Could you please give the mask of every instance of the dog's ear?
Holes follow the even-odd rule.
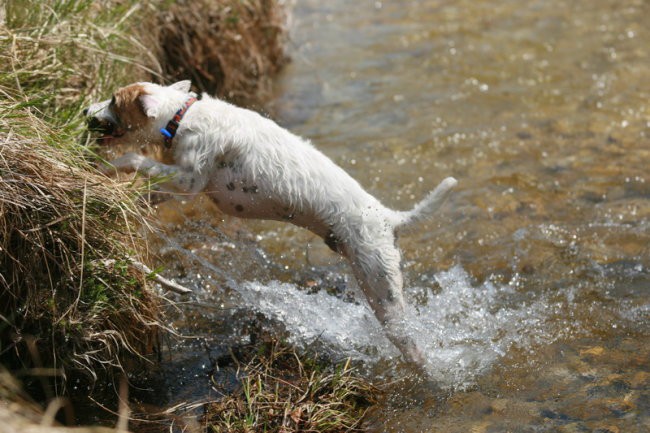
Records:
[[[191,81],[189,80],[182,80],[170,85],[169,87],[176,90],[186,93],[190,92],[191,85]]]
[[[140,97],[140,101],[143,110],[146,116],[151,118],[155,118],[158,114],[160,102],[153,94],[143,93]]]

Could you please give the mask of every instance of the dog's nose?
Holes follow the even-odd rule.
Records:
[[[84,116],[87,116],[89,111],[89,109],[88,108],[84,108],[82,112]]]
[[[89,130],[94,131],[99,131],[103,128],[105,127],[100,120],[95,117],[91,117],[86,119],[86,122]]]

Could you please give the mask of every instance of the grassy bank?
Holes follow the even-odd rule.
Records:
[[[70,377],[84,374],[91,378],[129,368],[136,362],[152,362],[165,321],[160,307],[164,300],[151,286],[148,275],[130,265],[132,259],[143,261],[147,255],[141,237],[148,228],[147,207],[137,201],[137,192],[98,173],[93,166],[94,155],[87,145],[81,110],[91,101],[106,97],[113,89],[137,80],[165,81],[174,77],[159,65],[165,41],[159,40],[161,24],[175,18],[182,10],[168,1],[11,0],[0,2],[0,361],[8,370],[37,385],[39,397],[45,400],[68,393]],[[262,20],[257,12],[276,2],[205,1],[200,3],[208,10],[245,12]],[[6,392],[2,396],[5,401],[25,402],[30,397],[13,398],[19,394]],[[249,87],[245,96],[254,101],[261,87]],[[221,13],[227,27],[242,26],[240,22],[227,23],[228,12]],[[236,53],[222,61],[233,61]],[[222,83],[228,74],[221,72]],[[173,61],[171,54],[163,60]]]
[[[123,355],[144,356],[152,352],[160,326],[159,299],[148,287],[145,275],[130,266],[129,257],[142,257],[138,230],[147,225],[141,206],[137,206],[130,191],[118,187],[93,170],[80,154],[59,145],[58,139],[65,138],[65,128],[54,128],[14,101],[9,103],[1,102],[0,127],[7,133],[0,148],[0,239],[1,299],[3,360],[20,369],[50,368],[63,379],[70,370],[83,370],[94,376],[98,366],[119,367],[124,359]]]
[[[146,209],[134,202],[134,193],[99,174],[88,161],[89,151],[80,144],[84,126],[79,113],[86,102],[133,74],[146,75],[145,65],[126,60],[136,54],[133,37],[128,37],[124,21],[135,9],[124,6],[108,13],[89,2],[67,1],[40,2],[10,1],[4,3],[3,21],[0,26],[0,90],[2,97],[0,104],[0,227],[1,311],[3,324],[0,334],[2,362],[23,372],[48,370],[55,378],[54,391],[46,390],[45,394],[65,392],[67,374],[81,370],[93,377],[98,368],[121,367],[127,357],[143,358],[152,353],[160,326],[159,297],[147,286],[147,276],[129,267],[129,257],[144,256],[138,230],[146,227]]]
[[[93,167],[96,160],[80,111],[91,101],[107,97],[113,89],[137,80],[164,82],[192,78],[197,87],[239,103],[260,103],[269,93],[271,78],[286,60],[283,49],[284,35],[282,6],[276,1],[253,0],[187,1],[145,0],[52,0],[46,1],[0,0],[0,369],[0,419],[12,431],[51,431],[48,426],[65,403],[59,398],[71,392],[70,379],[82,374],[89,378],[111,377],[138,364],[155,362],[160,335],[166,331],[162,305],[167,302],[151,284],[151,276],[132,266],[132,259],[147,262],[143,236],[150,227],[147,208],[138,198],[138,190],[100,175]],[[247,432],[260,426],[279,426],[282,431],[299,431],[309,425],[320,431],[344,431],[355,427],[363,410],[362,386],[352,378],[352,370],[346,365],[330,370],[302,361],[294,352],[276,347],[243,365],[240,377],[248,396],[255,387],[260,406],[241,411],[241,394],[209,406],[203,428],[225,431],[238,424]],[[39,402],[22,390],[14,375],[31,384]],[[309,399],[295,399],[301,386]],[[280,409],[285,419],[279,423],[273,416]],[[319,400],[324,412],[316,410],[312,400]],[[49,410],[44,415],[41,405],[49,403]],[[289,391],[282,391],[278,374]],[[279,398],[286,399],[282,407],[276,405]],[[291,377],[288,372],[295,370],[301,373]]]

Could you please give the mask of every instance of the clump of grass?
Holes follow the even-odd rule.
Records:
[[[0,311],[4,324],[0,332],[2,351],[21,355],[21,363],[34,356],[32,348],[24,345],[31,335],[36,342],[40,361],[43,365],[77,369],[82,368],[92,373],[97,366],[119,366],[123,354],[140,355],[151,351],[159,328],[159,299],[147,287],[146,276],[130,267],[130,257],[142,252],[136,229],[147,224],[140,207],[134,200],[133,195],[91,168],[82,156],[51,143],[61,138],[62,130],[55,130],[16,103],[1,101],[0,106],[0,130],[8,132],[0,138],[0,249]]]
[[[305,432],[338,432],[359,431],[366,409],[376,400],[377,389],[357,375],[349,360],[335,367],[324,365],[312,359],[302,357],[285,345],[271,342],[240,369],[241,385],[239,391],[224,397],[221,401],[208,404],[204,421],[208,432]]]
[[[132,81],[147,78],[160,72],[156,59],[133,33],[134,22],[146,12],[150,2],[107,0],[100,2],[85,0],[5,0],[4,5],[4,20],[0,20],[0,90],[6,95],[27,104],[50,123],[69,125],[78,115],[88,100],[98,100],[116,87]],[[77,126],[83,126],[77,120]]]
[[[140,12],[142,7],[136,1],[106,1],[101,4],[88,0],[14,1],[3,2],[0,23],[0,302],[0,361],[21,368],[39,367],[56,369],[60,378],[72,370],[82,369],[93,375],[98,367],[120,367],[127,357],[141,357],[152,352],[160,328],[160,298],[148,288],[146,275],[128,265],[144,253],[138,232],[146,226],[146,208],[135,202],[135,193],[103,176],[88,162],[88,149],[79,144],[84,125],[79,114],[88,99],[94,99],[119,83],[126,83],[134,77],[145,77],[153,71],[131,58],[144,49],[129,32],[129,20]]]
[[[190,78],[199,89],[237,103],[246,103],[263,98],[270,93],[272,76],[288,61],[284,51],[286,35],[285,10],[280,0],[224,0],[220,1],[204,0],[184,1],[180,0],[161,13],[158,22],[158,46],[160,63],[165,76],[180,79]]]

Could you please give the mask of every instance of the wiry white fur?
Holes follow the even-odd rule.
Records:
[[[240,108],[204,94],[201,100],[194,103],[185,113],[173,142],[174,165],[166,165],[137,154],[127,154],[112,162],[117,169],[137,170],[148,175],[173,175],[167,185],[173,189],[194,193],[203,191],[209,195],[225,213],[241,217],[285,220],[310,230],[324,238],[330,247],[348,258],[357,279],[377,317],[386,327],[388,335],[409,361],[422,365],[421,353],[404,331],[400,322],[404,313],[399,249],[395,245],[397,231],[430,216],[441,204],[456,183],[455,179],[447,178],[431,193],[411,210],[404,212],[386,208],[374,197],[366,192],[361,185],[310,143],[255,112]],[[142,82],[147,94],[140,98],[144,111],[152,120],[148,138],[152,142],[163,142],[159,132],[191,95],[189,80],[166,87]],[[89,111],[97,117],[110,108],[104,102],[91,106]]]

